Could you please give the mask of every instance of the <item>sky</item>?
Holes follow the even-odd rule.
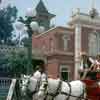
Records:
[[[74,12],[76,8],[80,8],[80,11],[86,13],[88,13],[90,8],[91,8],[91,2],[92,0],[43,0],[44,3],[49,12],[56,15],[56,17],[52,20],[52,24],[55,24],[57,26],[66,26],[69,20],[72,13],[73,10]],[[10,3],[13,5],[15,5],[18,9],[19,13],[18,14],[22,16],[26,15],[25,14],[26,9],[29,8],[35,8],[39,1],[40,0],[2,0],[2,4],[0,6],[3,7]],[[94,0],[96,2],[95,5],[98,10],[100,10],[100,5],[99,7],[100,3],[100,0]]]

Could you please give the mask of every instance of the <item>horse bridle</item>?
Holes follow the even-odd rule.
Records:
[[[68,84],[69,88],[69,93],[63,92],[61,91],[62,81],[60,80],[57,88],[55,93],[48,93],[48,89],[47,91],[48,85],[48,80],[45,81],[46,85],[45,83],[44,86],[45,89],[41,91],[44,91],[45,95],[45,96],[44,100],[47,100],[47,96],[49,95],[52,96],[52,100],[54,100],[55,97],[59,94],[66,95],[67,96],[66,100],[69,100],[71,96],[72,97],[75,97],[76,99],[77,100],[82,100],[80,99],[89,100],[86,98],[84,98],[85,90],[83,88],[83,91],[81,95],[79,96],[77,96],[71,95],[71,90],[72,92],[71,87],[71,86],[69,82],[65,82]]]

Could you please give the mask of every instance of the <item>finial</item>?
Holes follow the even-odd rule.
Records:
[[[73,14],[74,15],[80,14],[80,8],[74,8],[76,9],[72,9],[71,15],[73,18]]]
[[[96,8],[95,7],[95,0],[92,0],[91,3],[91,10],[89,12],[91,18],[93,18],[97,16],[98,16],[98,12]]]
[[[74,12],[72,8],[71,15],[72,17],[74,14]]]
[[[80,8],[78,8],[76,9],[78,14],[80,13]]]

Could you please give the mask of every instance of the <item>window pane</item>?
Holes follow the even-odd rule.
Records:
[[[65,50],[67,50],[68,46],[68,37],[69,36],[65,35],[63,37],[64,49]]]
[[[68,80],[68,72],[61,72],[62,80],[65,80],[63,81]]]
[[[70,72],[68,68],[70,67],[66,65],[61,65],[60,68],[60,75],[62,80],[65,80],[63,81],[69,80],[69,72]]]
[[[89,55],[91,56],[95,56],[97,53],[97,38],[96,33],[92,33],[90,34],[89,35],[89,45],[88,43],[89,47]]]

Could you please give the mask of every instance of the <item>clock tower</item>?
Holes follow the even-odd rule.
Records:
[[[36,7],[37,15],[35,20],[37,21],[39,25],[44,27],[46,31],[47,30],[50,28],[50,23],[51,19],[55,17],[55,15],[50,13],[49,13],[42,0],[40,0],[37,6]]]

